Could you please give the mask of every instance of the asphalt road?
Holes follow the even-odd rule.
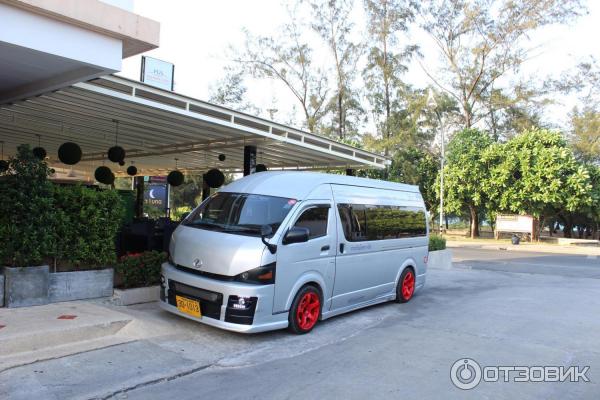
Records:
[[[464,248],[453,248],[453,261],[457,267],[468,268],[483,270],[555,275],[569,277],[595,278],[600,280],[600,257],[593,255],[588,256],[582,255],[559,254],[547,253],[522,252],[511,250],[487,250],[462,247]]]
[[[0,398],[5,399],[190,399],[480,399],[597,399],[600,391],[600,281],[597,277],[598,261],[587,257],[454,249],[456,264],[451,270],[430,269],[425,289],[406,304],[388,303],[337,317],[319,324],[309,335],[295,336],[283,331],[246,336],[222,331],[181,319],[156,309],[154,305],[139,306],[136,312],[152,315],[156,322],[173,328],[171,335],[151,340],[144,340],[11,369],[0,374]],[[472,390],[460,390],[451,383],[450,370],[454,362],[467,356],[483,366],[589,366],[588,382],[547,383],[482,382]]]

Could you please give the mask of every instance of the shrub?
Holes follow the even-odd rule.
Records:
[[[144,253],[129,254],[122,257],[116,265],[117,280],[120,280],[119,288],[129,288],[142,287],[156,285],[160,283],[160,278],[161,264],[167,260],[167,254],[164,252],[153,251],[143,252]]]
[[[112,266],[116,261],[116,253],[115,242],[124,214],[124,209],[121,198],[117,191],[111,190],[98,190],[77,185],[78,186],[55,186],[54,191],[56,248],[54,254],[59,264],[67,264],[75,266],[96,267]]]
[[[116,261],[115,239],[123,218],[124,209],[118,193],[112,190],[101,191],[81,186],[69,186],[63,187],[54,185],[47,179],[51,172],[46,163],[34,156],[29,146],[20,145],[16,156],[10,159],[9,168],[0,179],[0,229],[0,264],[22,267],[50,263],[61,265],[93,267],[106,266]]]
[[[52,185],[47,179],[50,173],[47,164],[34,156],[31,149],[28,145],[20,145],[17,150],[17,155],[9,160],[9,168],[3,175],[0,185],[0,249],[0,262],[4,265],[21,267],[39,265],[51,258],[54,244],[53,225],[53,212]]]
[[[440,235],[432,234],[429,238],[429,251],[435,251],[442,250],[446,249],[446,239]]]

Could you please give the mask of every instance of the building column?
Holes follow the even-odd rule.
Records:
[[[257,150],[256,146],[248,145],[244,147],[244,152],[243,171],[243,175],[246,176],[255,173],[256,163],[256,156]]]
[[[144,176],[135,176],[134,179],[134,186],[136,190],[135,210],[135,214],[136,218],[143,218],[144,190]]]

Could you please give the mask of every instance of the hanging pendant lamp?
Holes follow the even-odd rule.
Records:
[[[178,170],[178,166],[177,165],[178,160],[179,159],[175,158],[175,170],[171,171],[168,175],[167,177],[167,181],[170,185],[175,187],[181,185],[184,181],[184,175]]]
[[[125,151],[122,147],[118,146],[119,123],[118,119],[112,121],[115,122],[115,146],[111,147],[108,151],[108,157],[110,161],[117,163],[124,162],[125,156]]]
[[[38,146],[34,148],[33,147],[32,153],[33,151],[34,156],[40,160],[44,160],[46,158],[47,154],[46,150],[42,147],[41,146],[41,135],[37,134],[39,135],[35,135],[38,137]]]

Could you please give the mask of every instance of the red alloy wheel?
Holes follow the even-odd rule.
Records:
[[[408,301],[412,296],[414,292],[414,288],[415,280],[413,272],[409,270],[404,277],[402,281],[401,292],[404,299],[404,300]]]
[[[301,330],[307,331],[311,329],[316,323],[318,319],[320,310],[320,301],[319,297],[316,293],[312,292],[306,292],[302,297],[298,305],[296,315],[297,323]]]

